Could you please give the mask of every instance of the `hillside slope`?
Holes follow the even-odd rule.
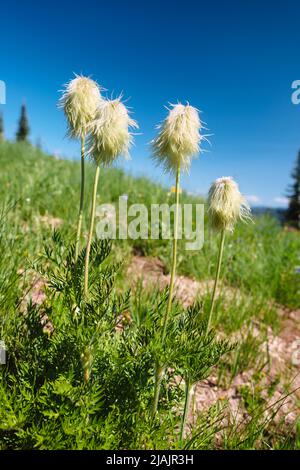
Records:
[[[55,159],[26,144],[5,143],[0,145],[0,202],[3,208],[7,203],[10,208],[8,217],[18,235],[23,234],[22,243],[30,255],[36,254],[41,247],[41,242],[45,236],[49,236],[53,228],[58,226],[71,238],[75,235],[80,183],[80,163]],[[300,243],[299,233],[292,233],[283,230],[275,219],[267,217],[255,217],[255,224],[240,224],[233,235],[228,240],[225,256],[226,278],[233,285],[251,292],[273,299],[287,306],[294,307],[300,306],[299,279],[296,270],[299,263]],[[97,202],[102,203],[117,203],[120,195],[128,196],[128,204],[144,203],[149,208],[151,203],[172,203],[174,195],[166,189],[144,178],[134,178],[117,169],[101,170]],[[216,238],[206,226],[204,248],[199,251],[186,251],[184,242],[179,243],[178,269],[182,274],[202,280],[213,277],[215,267],[217,248]],[[137,254],[160,257],[168,272],[170,257],[169,242],[165,240],[153,240],[149,239],[115,243],[118,248],[124,248],[125,254],[133,248]],[[86,186],[85,217],[84,230],[87,226],[94,169],[92,165],[88,163],[86,173],[87,181]],[[183,193],[181,202],[204,202],[196,198]]]
[[[227,404],[233,423],[230,433],[222,443],[224,448],[235,448],[240,438],[242,448],[299,447],[297,421],[299,393],[294,390],[300,385],[295,353],[300,337],[300,295],[298,270],[300,247],[300,233],[284,230],[272,216],[255,217],[254,223],[238,225],[234,233],[227,237],[222,274],[213,321],[219,336],[237,342],[235,349],[222,360],[207,379],[196,384],[189,422],[189,426],[200,419],[202,428],[206,411],[212,419],[216,403]],[[71,308],[65,308],[57,295],[49,295],[49,282],[41,271],[47,272],[52,261],[57,262],[59,275],[52,283],[59,290],[63,279],[65,245],[60,244],[60,235],[68,245],[74,243],[80,183],[80,163],[55,159],[28,145],[6,143],[0,145],[0,250],[0,339],[4,338],[18,357],[23,352],[26,360],[27,336],[19,325],[23,318],[34,326],[32,339],[35,349],[49,347],[44,337],[35,337],[39,322],[43,321],[44,331],[49,337],[50,351],[54,343],[51,338],[55,322],[63,329],[62,314],[67,317]],[[115,240],[109,258],[111,262],[122,262],[117,279],[117,294],[125,305],[117,331],[126,331],[126,325],[137,325],[137,331],[151,312],[155,311],[160,293],[169,283],[170,243],[166,240]],[[178,271],[175,293],[179,309],[188,307],[198,300],[203,315],[208,312],[215,270],[218,245],[217,237],[205,226],[205,242],[202,250],[193,252],[184,250],[184,241],[179,242]],[[6,382],[0,382],[0,394],[4,404],[2,410],[0,402],[0,433],[10,442],[10,433],[15,432],[16,422],[21,430],[15,438],[22,448],[33,445],[39,448],[66,448],[69,437],[53,444],[50,435],[56,436],[56,411],[47,411],[42,421],[45,425],[44,435],[26,435],[26,425],[36,430],[36,425],[31,423],[32,403],[39,399],[23,390],[22,399],[31,403],[12,411],[13,403],[18,407],[18,380],[14,396],[5,395]],[[150,204],[172,202],[174,194],[145,178],[136,179],[117,169],[101,171],[98,198],[99,203],[117,203],[119,195],[126,195],[129,204],[142,203],[149,208]],[[94,168],[90,163],[87,167],[87,185],[83,245],[85,240]],[[122,383],[113,363],[111,378],[105,377],[109,384],[105,393],[123,393]],[[73,380],[72,373],[67,372],[63,379],[58,375],[56,385],[63,397],[69,393],[68,385],[59,380]],[[131,441],[114,427],[117,436],[126,448],[140,445],[139,434]],[[220,446],[219,436],[208,430],[202,447]],[[164,447],[168,439],[173,442],[174,435],[165,434],[163,428],[155,445]],[[49,258],[39,272],[37,261],[45,250]],[[26,368],[14,371],[31,378],[31,363],[29,359]],[[110,421],[107,425],[106,446],[113,445]],[[53,253],[53,229],[62,234],[54,236],[59,246],[59,254]],[[204,202],[183,193],[182,202]],[[119,352],[110,353],[104,361],[117,360]],[[34,348],[32,359],[39,371],[39,358]],[[74,432],[73,449],[82,446]],[[237,427],[246,423],[247,439]],[[143,428],[148,446],[154,445],[152,439]],[[58,367],[54,364],[48,374],[59,374]],[[94,430],[86,442],[93,448]],[[253,425],[262,426],[261,435],[253,429]],[[169,400],[180,397],[180,387]],[[129,288],[131,292],[130,303],[126,302]],[[117,303],[113,303],[112,312],[118,311]],[[267,419],[265,425],[260,424],[262,417]],[[110,280],[103,287],[109,291]],[[123,357],[118,366],[123,371]],[[142,373],[138,379],[145,386]],[[125,392],[132,396],[131,387]],[[67,420],[62,427],[69,429]],[[148,384],[145,396],[149,399]],[[121,339],[113,340],[113,346]],[[41,369],[41,378],[46,373]]]

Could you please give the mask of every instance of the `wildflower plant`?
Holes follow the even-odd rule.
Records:
[[[88,131],[88,127],[95,118],[96,111],[102,98],[99,85],[93,80],[87,77],[75,75],[77,76],[66,84],[59,102],[59,106],[64,110],[68,125],[68,135],[73,138],[80,138],[81,142],[81,185],[79,211],[77,227],[75,254],[75,261],[78,257],[82,225],[84,200],[85,172],[85,142]]]
[[[113,100],[104,100],[99,104],[95,115],[95,119],[89,124],[88,153],[96,167],[93,189],[90,222],[85,259],[84,291],[86,296],[88,292],[89,264],[89,259],[93,233],[96,203],[97,190],[100,170],[100,166],[106,167],[111,166],[120,155],[122,155],[128,158],[130,145],[132,144],[133,138],[130,128],[138,128],[137,123],[131,118],[127,109],[121,101],[121,97]]]
[[[226,232],[233,232],[236,223],[240,220],[246,222],[252,220],[250,208],[245,199],[240,192],[237,184],[232,177],[222,177],[218,179],[211,185],[208,196],[208,213],[210,225],[215,232],[220,233],[220,241],[216,275],[213,290],[210,308],[207,325],[207,331],[209,331],[215,302],[217,288],[219,280],[224,247]]]
[[[153,158],[157,163],[162,165],[165,170],[176,175],[175,192],[175,207],[174,230],[172,253],[172,262],[168,301],[166,310],[163,318],[162,333],[162,347],[164,343],[167,329],[167,325],[171,309],[176,271],[178,227],[178,219],[180,188],[180,174],[181,170],[189,172],[192,158],[200,151],[200,144],[202,137],[200,133],[201,127],[201,123],[198,110],[188,104],[184,105],[180,103],[172,106],[166,119],[159,128],[159,135],[152,141],[153,153]],[[155,415],[157,408],[161,381],[164,371],[159,365],[158,360],[155,369],[155,387],[153,405],[153,414]]]

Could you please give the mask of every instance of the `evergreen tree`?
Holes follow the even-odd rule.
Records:
[[[19,121],[18,130],[16,134],[16,140],[19,141],[27,141],[27,140],[30,130],[27,115],[26,107],[24,103],[21,108],[21,115]]]
[[[0,114],[0,143],[4,142],[5,139],[4,134],[4,129],[3,116],[1,112]]]
[[[299,150],[297,161],[294,169],[292,173],[293,182],[289,189],[288,197],[289,199],[289,206],[286,212],[286,221],[291,225],[295,227],[300,228],[300,152]]]

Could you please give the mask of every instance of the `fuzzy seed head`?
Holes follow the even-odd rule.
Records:
[[[168,116],[159,128],[160,130],[159,134],[152,142],[154,156],[154,160],[159,164],[163,165],[166,171],[175,173],[179,164],[182,170],[188,171],[190,167],[192,158],[198,154],[200,150],[200,143],[203,137],[199,134],[202,126],[200,119],[198,110],[190,105],[184,105],[180,104],[171,105]]]
[[[223,177],[216,180],[211,186],[208,197],[208,214],[212,228],[218,231],[228,230],[232,232],[236,223],[239,219],[246,221],[252,220],[250,208],[239,190],[237,183],[230,177]]]
[[[59,102],[59,107],[63,108],[66,117],[68,122],[68,132],[69,136],[79,138],[83,137],[87,134],[88,130],[87,130],[90,123],[95,117],[96,110],[101,100],[100,86],[93,80],[83,76],[76,76],[76,78],[67,83]]]
[[[88,152],[97,165],[110,166],[120,155],[129,158],[129,149],[133,140],[133,136],[129,129],[132,128],[138,128],[138,124],[130,117],[127,109],[120,98],[112,100],[102,100],[97,109],[95,119],[89,126],[90,135],[87,142]]]

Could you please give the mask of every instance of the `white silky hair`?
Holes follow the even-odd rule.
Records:
[[[192,158],[196,156],[200,151],[200,143],[203,138],[200,133],[202,126],[198,110],[189,104],[185,105],[180,103],[172,105],[168,115],[162,124],[158,127],[160,130],[158,136],[152,141],[153,157],[156,163],[163,165],[165,171],[175,173],[179,165],[183,171],[189,171]]]
[[[96,113],[95,118],[88,127],[90,133],[87,144],[89,156],[94,160],[96,164],[101,164],[104,166],[110,166],[122,154],[125,158],[129,158],[129,149],[133,141],[133,135],[129,128],[138,128],[137,122],[131,118],[125,105],[121,101],[121,97],[113,100],[102,100],[99,104]]]
[[[238,185],[233,179],[232,177],[221,177],[213,182],[210,188],[208,198],[208,213],[211,227],[217,231],[227,230],[233,232],[235,225],[238,220],[247,221],[251,220],[251,211],[247,202],[240,192]]]
[[[68,135],[71,137],[75,137],[79,138],[83,137],[87,134],[89,125],[93,119],[94,121],[97,109],[102,99],[100,86],[93,80],[87,77],[75,75],[75,78],[71,80],[66,84],[59,102],[59,107],[63,108],[68,124]]]

